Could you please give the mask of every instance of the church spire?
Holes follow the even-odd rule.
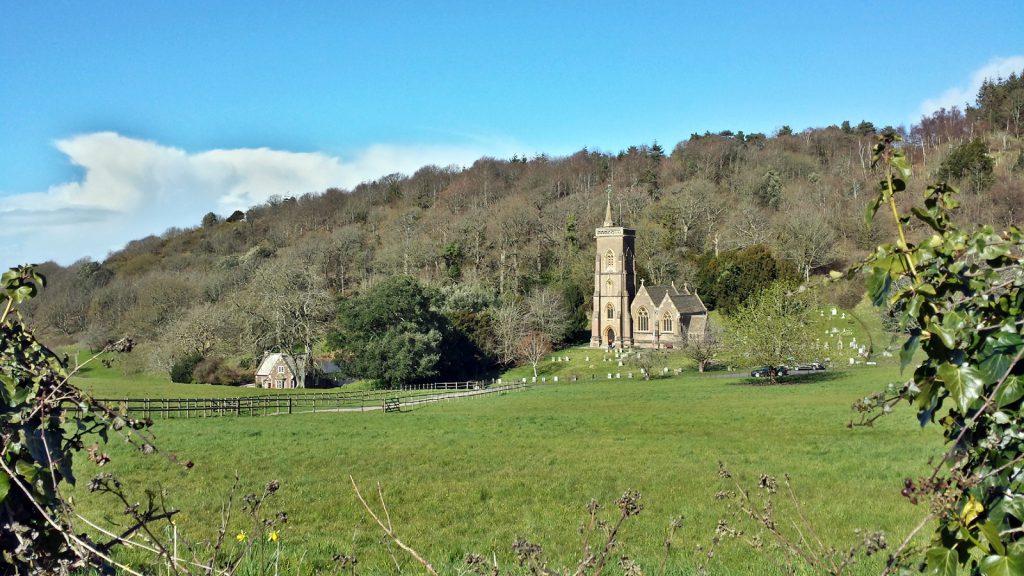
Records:
[[[613,226],[611,201],[611,186],[609,185],[607,189],[607,203],[605,219],[603,225],[606,227]]]

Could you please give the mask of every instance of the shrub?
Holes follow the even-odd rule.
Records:
[[[193,381],[201,383],[238,386],[252,381],[252,374],[238,370],[226,364],[223,358],[204,358],[196,364],[191,373],[191,377]]]
[[[191,383],[193,380],[193,372],[196,366],[203,359],[201,355],[197,354],[192,354],[179,359],[174,362],[170,371],[170,375],[172,382],[179,383]]]

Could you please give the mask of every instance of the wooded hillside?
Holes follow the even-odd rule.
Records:
[[[276,197],[243,213],[207,215],[197,227],[139,239],[100,262],[82,260],[66,268],[50,263],[39,267],[51,284],[26,312],[30,324],[50,341],[97,346],[118,336],[134,337],[141,351],[130,369],[167,372],[184,358],[250,370],[264,350],[313,348],[324,355],[332,351],[327,338],[347,304],[394,275],[409,275],[427,288],[432,308],[444,315],[451,329],[468,338],[479,363],[511,363],[515,355],[500,319],[518,313],[525,325],[516,329],[545,332],[557,344],[586,334],[592,288],[593,230],[603,218],[607,188],[611,189],[615,222],[636,228],[638,276],[650,283],[690,284],[711,307],[731,307],[757,287],[777,277],[806,278],[853,261],[890,234],[883,219],[865,225],[864,206],[878,179],[869,162],[878,129],[869,122],[843,123],[796,133],[785,126],[772,136],[728,131],[691,136],[668,151],[657,143],[633,146],[616,154],[584,149],[567,157],[481,158],[468,168],[428,166],[411,175],[392,174],[349,191],[332,188],[295,197]],[[901,133],[916,176],[912,187],[947,178],[962,189],[962,221],[1020,225],[1024,197],[1024,79],[1016,76],[984,84],[975,107],[940,111]],[[846,290],[859,298],[859,286]]]

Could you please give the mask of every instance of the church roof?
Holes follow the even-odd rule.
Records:
[[[677,310],[681,314],[706,314],[707,310],[700,298],[695,294],[691,294],[685,287],[683,292],[679,292],[674,285],[665,286],[663,285],[644,285],[640,288],[646,291],[649,296],[656,306],[659,306],[667,296]]]
[[[703,314],[708,311],[698,296],[691,294],[670,294],[670,298],[677,310],[681,314]]]
[[[660,304],[671,288],[670,286],[650,285],[645,285],[641,287],[646,290],[652,301],[656,306]]]

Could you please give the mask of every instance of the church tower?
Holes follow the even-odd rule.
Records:
[[[609,188],[604,225],[595,229],[596,244],[591,347],[633,347],[633,329],[630,306],[636,293],[634,260],[635,254],[635,230],[613,225]]]

